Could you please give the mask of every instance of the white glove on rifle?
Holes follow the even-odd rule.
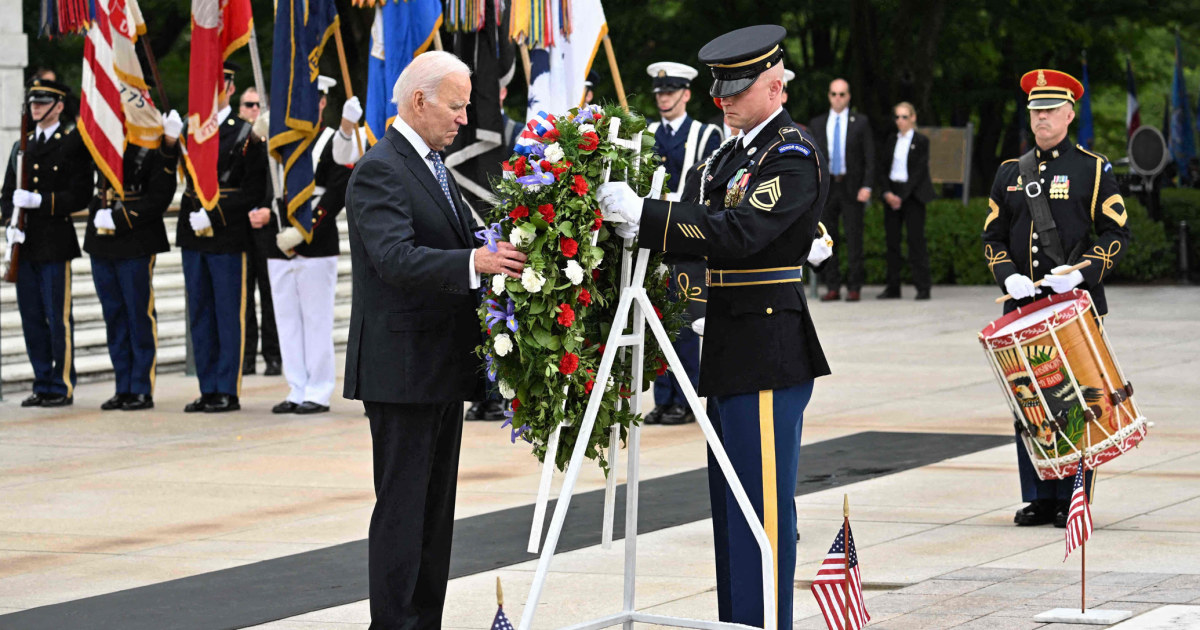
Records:
[[[183,127],[183,122],[179,114],[176,110],[171,110],[169,113],[162,116],[162,120],[163,132],[165,136],[173,140],[177,139],[180,135]]]
[[[819,265],[831,256],[833,252],[831,244],[831,240],[826,237],[818,237],[813,240],[812,245],[807,260],[810,265]]]
[[[643,200],[624,182],[609,182],[600,185],[597,189],[597,198],[605,216],[605,220],[613,220],[613,216],[619,216],[626,222],[636,225],[640,222]]]
[[[1005,287],[1009,295],[1013,298],[1019,300],[1034,297],[1039,290],[1035,287],[1033,282],[1029,277],[1019,274],[1014,274],[1005,279]]]
[[[1051,270],[1051,274],[1047,275],[1043,278],[1044,284],[1048,286],[1056,293],[1062,293],[1071,290],[1083,282],[1083,276],[1081,270],[1074,270],[1067,273],[1063,273],[1071,267],[1068,265],[1061,265]]]
[[[305,241],[304,237],[298,229],[294,227],[290,227],[276,234],[276,246],[284,253],[290,255],[293,249]]]
[[[194,232],[199,233],[205,229],[212,227],[211,221],[204,210],[198,210],[189,214],[189,222]]]
[[[361,119],[363,111],[358,97],[353,97],[344,103],[342,111],[342,118],[353,124],[357,124]]]
[[[25,241],[25,235],[23,231],[11,225],[7,227],[6,236],[8,249],[14,245],[22,243]]]
[[[27,191],[19,188],[13,191],[13,204],[18,207],[25,208],[40,208],[42,201],[42,197],[39,193]]]
[[[108,208],[104,208],[96,211],[93,223],[98,228],[113,230],[116,230],[115,222],[112,217],[112,210]]]

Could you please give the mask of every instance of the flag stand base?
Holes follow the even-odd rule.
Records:
[[[1045,623],[1067,623],[1097,625],[1110,625],[1128,619],[1132,616],[1132,612],[1123,610],[1091,609],[1083,611],[1076,607],[1074,608],[1056,608],[1039,614],[1033,617],[1034,621]]]

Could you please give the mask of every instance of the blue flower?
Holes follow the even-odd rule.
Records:
[[[543,171],[539,162],[531,162],[533,173],[517,179],[517,182],[526,187],[553,184],[555,180],[553,173],[548,173]]]
[[[486,370],[486,374],[489,381],[494,383],[497,379],[497,369],[494,363],[494,360],[491,354],[485,354]]]
[[[497,242],[503,239],[500,223],[493,223],[490,227],[486,227],[476,232],[475,237],[480,240],[485,242],[487,247],[490,252],[496,252],[498,249]]]
[[[517,438],[522,437],[530,430],[530,426],[524,423],[521,427],[511,429],[510,441],[514,444]],[[502,423],[501,428],[510,427],[513,423],[514,412],[507,410],[504,413],[506,420]],[[530,441],[527,437],[526,442]]]
[[[487,309],[486,318],[486,322],[489,332],[495,324],[505,323],[510,331],[516,332],[518,328],[518,323],[515,314],[515,304],[510,298],[507,302],[506,308],[502,311],[497,301],[490,299],[485,302]]]

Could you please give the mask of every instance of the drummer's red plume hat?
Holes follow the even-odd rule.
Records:
[[[1028,94],[1027,109],[1051,109],[1068,102],[1073,104],[1084,95],[1084,88],[1080,81],[1068,74],[1060,71],[1047,69],[1038,69],[1026,73],[1021,79],[1020,83],[1022,90]]]

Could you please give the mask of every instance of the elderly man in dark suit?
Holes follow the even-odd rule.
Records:
[[[863,236],[865,204],[871,199],[871,186],[875,180],[875,161],[874,140],[867,116],[850,111],[850,87],[847,81],[839,78],[831,82],[829,90],[830,111],[810,121],[809,129],[829,161],[831,181],[822,220],[835,243],[844,243],[849,257],[848,273],[844,283],[847,288],[847,301],[859,301],[864,280],[863,259]],[[840,289],[843,282],[836,256],[824,268],[822,279],[829,289],[820,299],[826,301],[841,299]],[[839,218],[845,233],[843,241],[839,233]]]
[[[925,234],[926,206],[935,196],[929,169],[930,145],[928,138],[916,131],[916,109],[909,102],[901,102],[894,107],[894,116],[897,132],[889,137],[885,154],[885,177],[881,178],[882,199],[885,205],[885,224],[887,255],[887,285],[885,291],[876,297],[880,299],[900,299],[900,269],[901,265],[900,242],[902,228],[907,231],[908,252],[913,282],[917,291],[915,300],[930,300],[931,276]]]
[[[473,247],[471,213],[439,155],[466,122],[471,88],[470,69],[451,53],[429,52],[417,57],[398,78],[392,94],[400,112],[385,134],[359,161],[348,184],[347,203],[354,287],[343,396],[364,401],[372,432],[376,504],[369,529],[369,572],[372,630],[440,627],[448,577],[463,406],[463,402],[482,398],[482,366],[474,352],[482,337],[475,312],[481,273],[519,277],[526,258],[509,243],[500,243],[497,251]]]

